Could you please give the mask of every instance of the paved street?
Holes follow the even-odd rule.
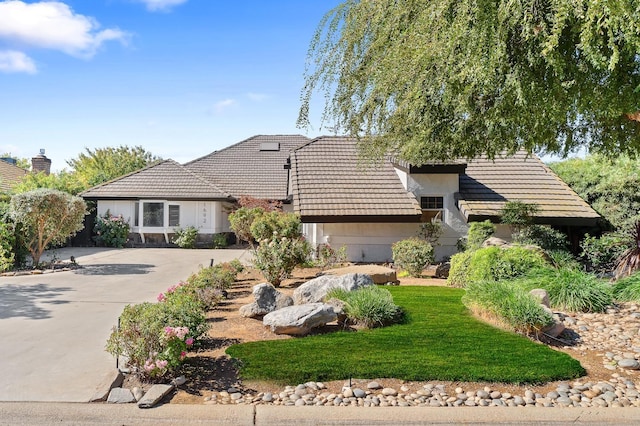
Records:
[[[155,301],[157,294],[198,270],[200,265],[208,266],[212,258],[217,263],[238,258],[245,261],[249,254],[242,250],[125,249],[66,248],[55,251],[56,258],[67,261],[72,254],[83,268],[73,271],[13,277],[0,277],[0,401],[37,401],[86,402],[91,398],[97,385],[115,368],[115,359],[104,351],[105,342],[125,305],[147,301]]]

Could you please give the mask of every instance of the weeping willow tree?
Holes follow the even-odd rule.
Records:
[[[592,152],[636,152],[640,147],[640,3],[636,0],[347,0],[324,16],[311,42],[298,122],[299,127],[310,127],[310,106],[315,96],[324,95],[325,105],[321,125],[359,138],[363,155],[376,157],[392,151],[414,164],[459,157],[471,158],[481,154],[493,157],[504,151],[511,152],[523,148],[530,151],[565,155],[584,146]]]

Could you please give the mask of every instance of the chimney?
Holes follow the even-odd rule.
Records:
[[[47,175],[50,175],[51,160],[46,157],[44,149],[40,149],[40,153],[36,156],[32,158],[32,173],[38,173],[43,172]]]

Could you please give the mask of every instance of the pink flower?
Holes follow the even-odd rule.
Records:
[[[169,337],[173,336],[175,331],[172,327],[168,326],[164,329],[166,335]]]
[[[168,366],[168,361],[164,360],[157,360],[156,363],[157,368],[162,369],[166,368],[167,364]]]
[[[166,300],[166,298],[164,294],[165,293],[160,293],[157,297],[158,302],[162,302]]]
[[[190,337],[185,340],[186,345],[189,346],[193,345],[194,341],[194,339]]]
[[[180,359],[183,360],[186,356],[186,352],[184,351],[182,351],[180,355]]]

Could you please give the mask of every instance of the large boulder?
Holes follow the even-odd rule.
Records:
[[[325,271],[325,275],[342,275],[352,273],[366,274],[370,276],[375,284],[388,284],[390,283],[395,284],[399,283],[396,272],[394,269],[380,265],[370,264],[366,264],[364,265],[353,265],[340,268],[332,269]]]
[[[240,315],[244,317],[255,318],[261,317],[269,313],[282,308],[293,305],[293,300],[291,297],[280,292],[270,283],[262,283],[253,287],[253,294],[255,301],[250,304],[242,306],[239,311]]]
[[[314,328],[323,326],[330,322],[336,321],[337,316],[332,306],[321,303],[310,303],[312,304],[297,305],[286,307],[266,314],[263,319],[263,324],[273,332],[277,334],[300,335],[306,335]]]
[[[341,288],[347,291],[353,291],[366,286],[375,285],[372,279],[368,274],[352,273],[339,276],[331,275],[324,275],[313,279],[303,284],[296,289],[293,294],[294,303],[298,305],[321,302],[332,288]]]

